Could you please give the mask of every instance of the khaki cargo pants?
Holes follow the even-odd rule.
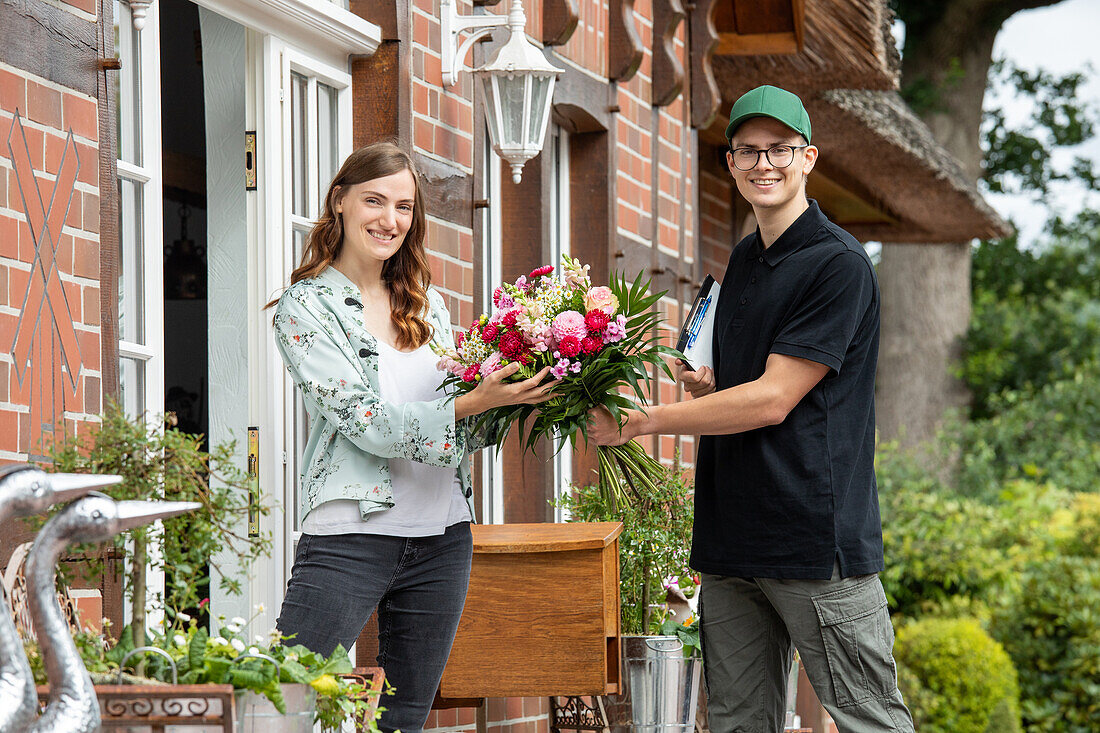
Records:
[[[780,733],[783,729],[786,681],[796,647],[813,688],[842,733],[864,733],[884,731],[914,732],[914,723],[898,689],[892,650],[894,637],[888,614],[886,597],[877,575],[841,578],[837,566],[831,580],[745,579],[704,574],[700,598],[703,656],[710,730],[714,733]]]

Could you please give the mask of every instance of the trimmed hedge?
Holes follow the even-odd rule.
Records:
[[[1002,646],[985,632],[975,618],[926,618],[902,627],[896,635],[895,656],[900,666],[899,685],[914,717],[917,729],[925,733],[1012,733],[1019,730],[1019,689],[1015,667]]]

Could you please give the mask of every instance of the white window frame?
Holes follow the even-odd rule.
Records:
[[[550,220],[551,225],[550,242],[550,264],[559,269],[562,256],[571,255],[570,238],[570,179],[569,156],[569,133],[554,123],[551,127],[550,154],[551,173]],[[573,449],[570,440],[563,438],[555,443],[556,452],[553,463],[553,486],[555,503],[554,516],[556,522],[568,521],[570,513],[557,503],[567,491],[573,480]]]
[[[118,13],[120,43],[119,53],[122,63],[119,79],[119,104],[115,114],[123,113],[122,94],[135,89],[133,75],[135,69],[140,69],[135,106],[140,118],[140,130],[133,130],[134,117],[127,115],[121,120],[118,153],[122,152],[122,136],[140,134],[140,165],[117,158],[117,180],[141,186],[140,239],[142,247],[140,269],[140,299],[136,306],[141,310],[143,327],[140,341],[126,340],[120,337],[118,344],[120,381],[122,377],[122,360],[129,359],[142,363],[144,388],[140,391],[141,410],[150,426],[159,424],[164,408],[163,259],[163,221],[162,200],[159,11],[155,4],[149,7],[144,28],[135,30],[127,12]],[[138,33],[140,44],[138,59],[128,58],[132,47],[127,41]],[[128,228],[123,222],[119,230],[120,243]],[[124,197],[119,198],[119,212],[123,211]],[[120,261],[120,271],[124,272],[128,263]],[[118,6],[129,6],[128,2],[121,0]]]
[[[484,167],[482,179],[483,197],[490,205],[482,209],[482,229],[483,235],[482,272],[483,292],[480,312],[489,313],[493,309],[492,292],[503,280],[501,263],[503,255],[501,208],[502,160],[493,153],[490,137],[487,128],[484,132]],[[489,524],[503,524],[505,520],[504,507],[504,476],[503,453],[497,446],[486,446],[480,453],[482,485],[482,503],[479,521]]]
[[[257,46],[262,46],[264,82],[264,134],[259,143],[265,168],[274,174],[263,180],[272,184],[259,199],[270,216],[257,215],[271,227],[263,234],[257,229],[257,241],[250,249],[250,255],[268,258],[264,266],[258,266],[253,272],[265,273],[264,298],[284,288],[298,262],[294,246],[294,231],[308,231],[319,214],[320,200],[329,181],[320,182],[317,170],[317,82],[321,82],[337,89],[337,167],[352,151],[351,70],[338,68],[275,37],[257,35]],[[270,330],[269,316],[253,331],[264,340],[255,353],[266,353],[266,365],[257,364],[267,375],[254,382],[254,414],[262,415],[260,425],[269,425],[277,430],[267,437],[271,448],[260,455],[267,476],[279,476],[278,487],[270,482],[265,490],[278,497],[282,508],[273,525],[275,567],[272,574],[258,577],[253,593],[265,606],[280,599],[292,566],[297,542],[301,534],[296,515],[298,474],[304,437],[295,419],[296,411],[302,409],[301,398],[282,364]],[[292,73],[308,76],[305,172],[307,216],[293,214]]]

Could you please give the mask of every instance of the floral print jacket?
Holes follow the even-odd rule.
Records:
[[[274,327],[277,348],[304,400],[310,423],[309,436],[304,451],[298,496],[299,517],[305,517],[311,509],[333,499],[358,499],[362,516],[394,506],[388,460],[395,457],[457,470],[473,517],[469,454],[485,445],[470,431],[471,419],[455,420],[453,396],[441,392],[438,400],[395,404],[381,400],[378,384],[379,369],[377,340],[364,328],[360,290],[344,275],[331,266],[316,277],[292,284],[281,297],[275,310]],[[434,328],[432,343],[453,349],[449,314],[439,293],[429,288],[429,324]]]

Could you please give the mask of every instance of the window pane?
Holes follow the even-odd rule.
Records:
[[[306,170],[307,91],[308,78],[292,71],[291,76],[291,129],[292,161],[292,213],[302,216],[309,216],[306,206],[307,183]]]
[[[116,87],[118,110],[116,120],[119,158],[136,165],[142,165],[141,146],[141,93],[140,34],[134,31],[129,3],[115,1],[115,53],[121,60],[121,68],[118,74],[108,73],[107,77]]]
[[[337,89],[319,82],[317,86],[318,122],[317,139],[318,161],[318,190],[317,199],[319,206],[323,203],[323,198],[339,166],[338,145]]]
[[[302,261],[302,256],[305,246],[308,232],[299,228],[295,227],[293,234],[293,257],[292,262],[296,268]]]
[[[144,345],[143,298],[143,266],[142,211],[141,202],[144,185],[126,180],[119,180],[118,187],[120,205],[119,212],[119,337],[124,340]]]
[[[120,403],[126,414],[131,417],[137,417],[147,410],[144,400],[145,384],[145,362],[137,359],[124,357],[120,359]]]

